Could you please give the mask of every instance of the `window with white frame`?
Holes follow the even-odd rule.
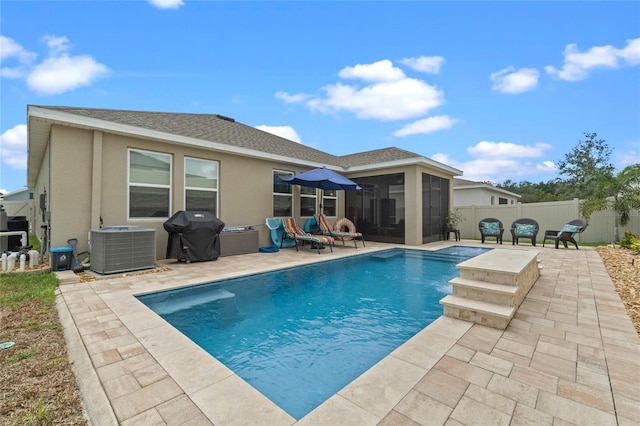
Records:
[[[172,159],[171,155],[134,149],[128,149],[128,215],[130,219],[161,218],[168,218],[171,210],[171,185]]]
[[[288,183],[281,180],[284,178],[288,178],[293,176],[293,172],[278,170],[273,170],[273,217],[289,217],[293,216],[293,199],[292,186]]]
[[[323,190],[322,206],[323,214],[330,217],[337,217],[337,190]]]
[[[317,193],[316,188],[306,187],[300,186],[300,217],[308,217],[312,216],[316,213]]]
[[[186,210],[210,211],[213,215],[218,216],[218,199],[219,163],[216,161],[207,160],[185,157],[185,177],[185,201],[184,205]]]

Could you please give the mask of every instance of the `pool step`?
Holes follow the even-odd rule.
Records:
[[[443,298],[440,302],[443,306],[444,315],[501,329],[505,329],[520,305],[533,285],[540,275],[540,269],[537,257],[540,251],[534,250],[525,251],[504,249],[495,249],[456,265],[460,272],[460,276],[449,281],[452,286],[452,295]]]
[[[456,318],[499,329],[505,329],[515,314],[516,308],[467,298],[453,295],[447,295],[440,302],[443,306],[445,316]]]
[[[169,303],[160,304],[151,307],[158,315],[166,315],[175,313],[179,311],[216,301],[234,298],[235,294],[223,289],[217,289],[210,292],[206,295],[196,295],[182,298],[178,300],[169,301]]]
[[[484,301],[490,303],[497,303],[506,306],[513,306],[519,288],[514,286],[493,283],[457,277],[449,281],[453,288],[453,296],[464,297],[475,300]]]

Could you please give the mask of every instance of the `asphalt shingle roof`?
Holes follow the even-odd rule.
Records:
[[[357,166],[422,157],[417,154],[393,147],[341,156],[336,156],[238,122],[230,118],[215,114],[199,114],[103,109],[59,106],[39,106],[37,107],[76,115],[155,131],[243,148],[328,165],[344,167]]]

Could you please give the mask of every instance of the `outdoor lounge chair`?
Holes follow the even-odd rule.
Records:
[[[328,236],[311,234],[304,231],[299,227],[294,217],[282,218],[283,232],[281,240],[281,249],[285,240],[294,240],[296,249],[298,252],[298,242],[301,241],[304,245],[304,242],[311,242],[313,247],[314,243],[320,255],[320,249],[325,247],[323,245],[328,245],[332,252],[332,247],[334,242],[333,238]]]
[[[502,222],[500,220],[493,218],[487,218],[480,221],[478,225],[481,236],[481,242],[484,243],[486,237],[496,237],[497,243],[502,244],[503,234],[504,230]]]
[[[511,226],[512,241],[512,245],[518,244],[520,238],[530,239],[533,246],[536,246],[536,238],[539,231],[539,226],[538,222],[532,219],[526,218],[520,218],[513,222]]]
[[[552,230],[546,230],[544,235],[543,248],[546,240],[551,240],[555,241],[555,247],[557,250],[561,241],[566,249],[568,247],[567,242],[573,243],[578,250],[578,245],[573,235],[581,233],[587,228],[588,224],[586,220],[580,219],[576,219],[567,223],[560,231]]]
[[[344,246],[346,240],[353,240],[355,248],[357,249],[357,240],[360,239],[363,243],[363,248],[365,245],[364,238],[361,232],[356,232],[355,225],[348,218],[343,218],[335,222],[333,229],[329,226],[325,216],[319,213],[316,217],[316,221],[323,235],[329,236],[337,240],[342,241]],[[347,230],[344,230],[345,226]]]

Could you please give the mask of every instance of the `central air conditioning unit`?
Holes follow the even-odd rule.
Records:
[[[90,270],[100,274],[109,274],[134,271],[145,269],[151,269],[155,267],[156,253],[156,241],[155,230],[136,226],[112,226],[90,231],[89,239],[90,253]]]

